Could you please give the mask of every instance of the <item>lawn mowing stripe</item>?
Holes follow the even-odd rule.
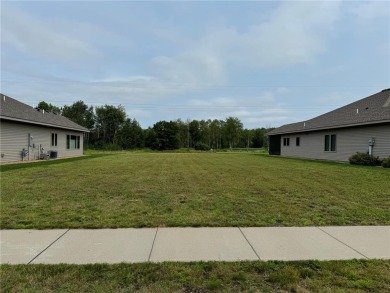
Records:
[[[210,153],[174,154],[138,154],[118,152],[113,155],[58,165],[37,166],[1,173],[2,204],[0,218],[0,225],[3,229],[104,228],[156,227],[169,226],[259,227],[281,225],[286,226],[385,225],[390,225],[390,202],[385,200],[390,196],[390,183],[387,172],[382,168],[356,168],[343,165],[280,159],[242,154],[214,154]],[[68,188],[61,188],[70,182],[74,183]],[[102,221],[96,222],[97,215]]]
[[[259,256],[252,245],[247,238],[239,226],[238,228],[239,230],[245,239],[252,249],[255,254],[258,258],[260,260],[261,260],[260,256]]]
[[[337,241],[343,244],[353,250],[367,259],[368,259],[370,258],[366,256],[362,253],[352,247],[340,240],[335,237],[322,229],[319,227],[315,227],[317,228],[321,231],[325,233]]]
[[[61,238],[67,233],[71,230],[70,229],[69,227],[65,232],[56,239],[43,250],[31,260],[27,263],[30,264],[44,252],[49,248],[56,242]]]
[[[154,246],[158,231],[158,227],[157,226],[156,230],[152,245],[149,255],[148,260],[148,262],[150,262],[151,256]]]

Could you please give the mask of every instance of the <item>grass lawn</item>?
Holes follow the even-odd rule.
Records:
[[[320,262],[316,261],[294,262],[245,262],[227,263],[217,262],[199,263],[125,264],[109,265],[105,264],[87,265],[18,265],[14,266],[2,265],[0,274],[2,292],[148,292],[207,292],[211,291],[228,292],[390,292],[390,262],[375,260],[352,260],[350,261],[334,261]]]
[[[108,155],[95,154],[84,158],[28,164],[1,166],[1,229],[22,228],[78,228],[188,226],[294,226],[317,225],[390,225],[390,169],[355,166],[347,164],[330,163],[281,158],[251,153],[165,153],[115,152]]]

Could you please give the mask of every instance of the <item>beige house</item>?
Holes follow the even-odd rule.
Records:
[[[335,110],[306,121],[281,126],[267,133],[269,140],[269,154],[282,156],[337,161],[347,161],[350,156],[358,152],[364,153],[368,153],[381,158],[386,158],[390,156],[390,88]]]
[[[0,94],[1,99],[0,116],[0,151],[1,155],[0,162],[23,161],[29,160],[46,159],[80,156],[83,154],[83,135],[89,130],[58,114],[35,109],[8,96]]]

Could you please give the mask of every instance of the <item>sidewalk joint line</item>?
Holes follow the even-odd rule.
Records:
[[[151,258],[151,257],[154,246],[158,231],[159,228],[157,226],[153,241],[151,249],[149,254],[148,261],[149,263]]]
[[[315,228],[317,228],[321,231],[328,235],[337,241],[343,244],[354,251],[363,256],[364,258],[369,259],[370,259],[370,258],[366,256],[362,253],[357,250],[349,245],[338,239],[329,233],[322,229],[318,226]]]
[[[44,252],[48,249],[61,238],[67,233],[71,230],[70,229],[69,227],[65,232],[56,239],[44,249],[32,259],[26,264],[30,264]]]
[[[238,228],[239,230],[245,239],[252,249],[255,254],[258,258],[260,260],[261,260],[260,256],[259,256],[254,248],[247,238],[239,226]]]

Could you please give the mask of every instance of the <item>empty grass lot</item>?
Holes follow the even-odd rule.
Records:
[[[329,163],[282,158],[250,153],[164,153],[116,152],[108,155],[94,154],[87,158],[53,161],[31,164],[1,166],[1,229],[36,228],[40,229],[55,228],[94,228],[180,226],[295,226],[318,225],[390,225],[390,170],[382,168],[354,166],[347,164]]]

